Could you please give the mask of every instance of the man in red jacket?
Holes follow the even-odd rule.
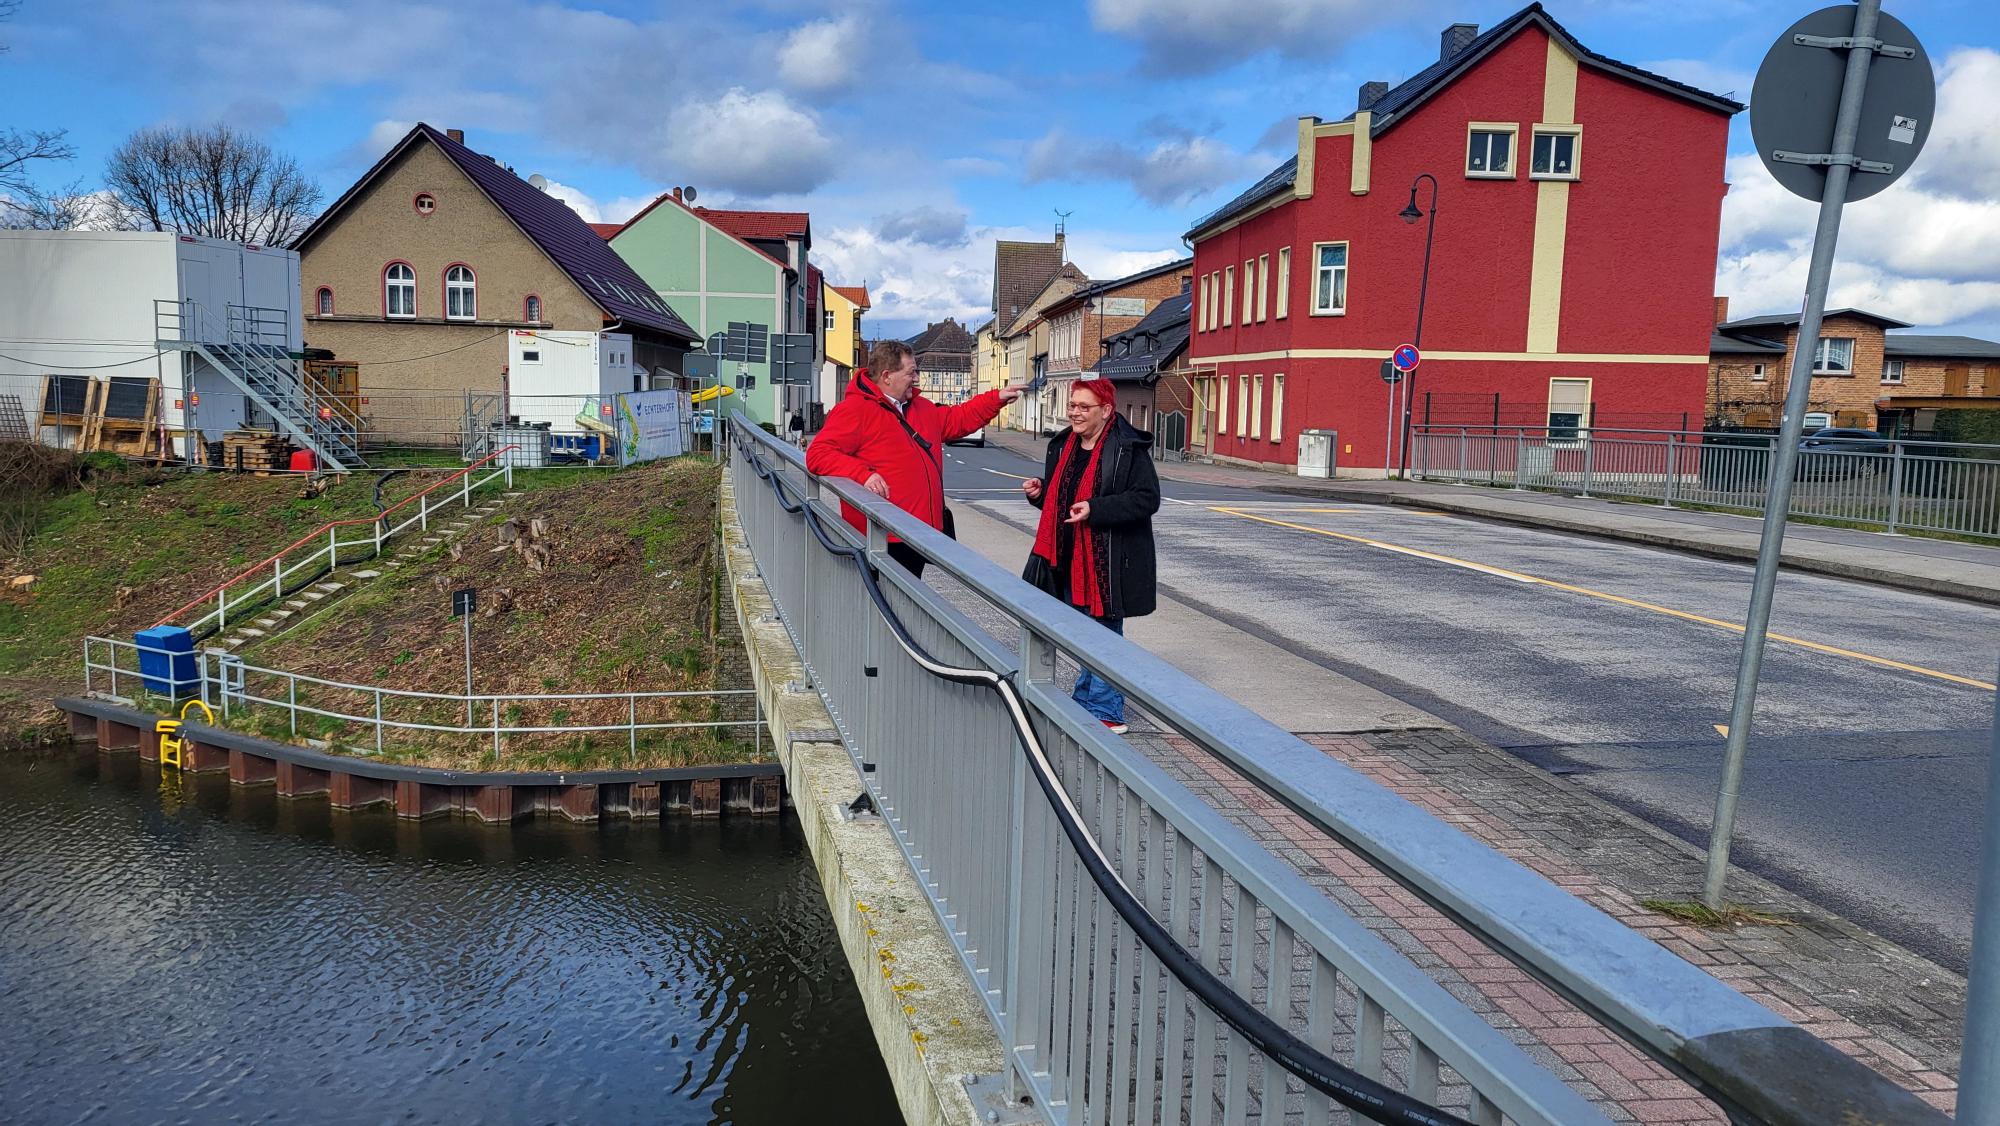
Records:
[[[823,427],[807,448],[806,465],[813,474],[850,478],[936,529],[943,529],[945,508],[942,458],[944,443],[978,431],[1023,391],[1018,384],[987,392],[952,407],[936,404],[919,394],[916,360],[910,347],[899,341],[883,341],[869,351],[870,367],[856,372],[845,397],[828,413]],[[913,549],[892,536],[889,555],[915,575],[921,575],[925,560]],[[845,519],[859,531],[866,527],[859,511],[843,505]]]

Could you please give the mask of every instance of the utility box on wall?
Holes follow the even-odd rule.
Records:
[[[1324,429],[1307,429],[1299,431],[1296,470],[1297,476],[1306,477],[1331,478],[1334,473],[1337,458],[1336,452],[1337,431]]]

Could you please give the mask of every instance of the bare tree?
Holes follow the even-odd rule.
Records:
[[[269,245],[285,245],[302,232],[316,214],[322,194],[290,157],[274,153],[268,145],[223,123],[204,128],[153,127],[134,134],[109,158],[105,179],[118,211],[118,223],[127,229],[169,231]]]
[[[27,196],[36,190],[29,175],[29,166],[36,161],[72,159],[75,150],[65,142],[66,130],[22,130],[11,128],[0,129],[0,197],[0,214],[13,209],[10,201]],[[19,10],[20,0],[0,0],[0,23],[10,18]],[[9,49],[0,42],[0,55]]]
[[[45,190],[37,185],[26,185],[19,195],[0,199],[0,229],[33,230],[102,230],[116,228],[116,212],[105,193],[88,191],[80,179],[67,185]]]

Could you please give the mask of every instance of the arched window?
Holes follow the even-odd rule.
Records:
[[[408,264],[397,262],[388,266],[384,272],[385,300],[384,304],[385,316],[411,318],[416,317],[416,288],[414,271]]]
[[[334,311],[333,291],[327,287],[321,287],[317,290],[316,299],[317,315],[331,315]]]
[[[456,265],[449,268],[445,274],[446,308],[446,319],[472,320],[476,317],[475,283],[474,273],[471,268],[463,265]]]
[[[538,295],[529,295],[524,301],[524,320],[533,323],[540,323],[542,319],[542,302]]]

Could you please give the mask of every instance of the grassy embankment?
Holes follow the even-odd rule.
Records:
[[[126,639],[243,569],[331,520],[367,516],[374,511],[372,476],[349,477],[316,497],[303,497],[300,478],[188,473],[129,467],[107,454],[82,459],[17,443],[0,443],[0,499],[0,745],[66,737],[49,699],[83,689],[80,638],[93,633]],[[388,504],[438,478],[434,473],[392,477],[382,490]]]
[[[504,543],[500,522],[491,521],[384,574],[272,639],[243,651],[249,663],[356,684],[452,694],[465,690],[464,634],[451,606],[451,591],[474,586],[479,599],[472,629],[475,692],[520,695],[608,692],[707,692],[734,685],[721,667],[736,641],[716,639],[718,581],[714,557],[717,469],[696,461],[677,461],[611,473],[538,474],[534,490],[509,506],[508,514],[533,547]],[[743,761],[756,756],[751,727],[639,731],[635,748],[624,726],[635,712],[638,723],[697,723],[752,719],[750,699],[706,696],[641,701],[631,710],[625,700],[500,701],[497,718],[503,726],[617,726],[619,730],[508,735],[497,758],[491,735],[389,729],[381,758],[459,769],[580,769]],[[295,737],[287,710],[265,707],[242,719],[245,726],[273,738],[309,740],[340,752],[374,753],[374,725],[303,715]],[[449,726],[468,724],[462,704],[384,697],[388,720]],[[352,715],[372,715],[373,694],[301,684],[299,703]],[[252,676],[251,693],[281,700],[291,691],[283,679]],[[496,718],[490,705],[479,707],[470,726],[487,727]]]

